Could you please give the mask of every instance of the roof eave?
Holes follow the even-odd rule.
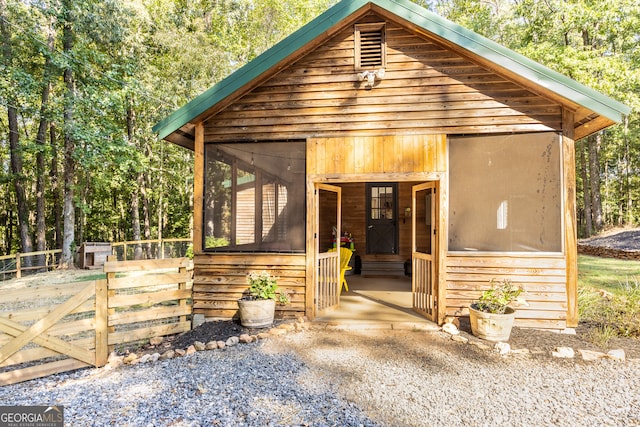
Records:
[[[338,3],[313,20],[302,27],[248,63],[183,106],[155,125],[153,129],[162,140],[187,123],[195,120],[217,104],[240,90],[246,83],[254,80],[268,72],[314,40],[321,34],[329,32],[342,21],[370,4],[370,0],[356,0],[352,1],[343,1]]]

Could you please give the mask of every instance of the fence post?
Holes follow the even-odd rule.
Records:
[[[21,278],[21,254],[19,253],[17,254],[16,255],[16,278]]]
[[[164,259],[165,258],[164,251],[164,239],[160,239],[160,259]]]
[[[107,365],[109,352],[108,345],[108,338],[109,334],[108,325],[108,284],[106,278],[104,279],[99,279],[95,281],[96,288],[95,291],[95,302],[96,306],[95,313],[96,328],[95,333],[96,342],[95,347],[96,356],[95,367],[101,367]]]
[[[105,267],[106,277],[106,285],[107,299],[106,303],[107,329],[107,341],[108,339],[108,335],[115,332],[115,326],[108,327],[108,320],[111,315],[115,314],[115,309],[111,308],[112,309],[108,308],[109,298],[116,295],[116,291],[109,288],[116,276],[116,273],[112,271],[107,271]],[[117,256],[109,256],[105,259],[107,263],[112,262],[118,262]]]

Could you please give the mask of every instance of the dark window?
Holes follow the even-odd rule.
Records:
[[[305,142],[283,142],[272,143],[207,144],[205,150],[205,176],[203,226],[203,246],[206,251],[217,251],[304,252],[305,245]]]
[[[373,24],[364,24],[356,25],[355,30],[355,64],[356,70],[383,68],[386,66],[386,54],[385,27],[384,23],[375,23]]]

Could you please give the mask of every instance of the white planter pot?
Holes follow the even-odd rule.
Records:
[[[489,313],[477,310],[470,306],[469,309],[471,327],[473,335],[486,340],[494,342],[508,341],[515,318],[515,310],[508,306],[506,312],[502,314]]]
[[[241,322],[242,326],[254,328],[268,327],[272,325],[274,320],[275,306],[275,300],[270,299],[262,300],[246,300],[242,299],[238,301]]]

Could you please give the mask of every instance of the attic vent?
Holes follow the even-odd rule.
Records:
[[[363,24],[355,26],[355,70],[382,68],[386,67],[386,56],[385,27],[385,23],[377,23],[373,24]]]

